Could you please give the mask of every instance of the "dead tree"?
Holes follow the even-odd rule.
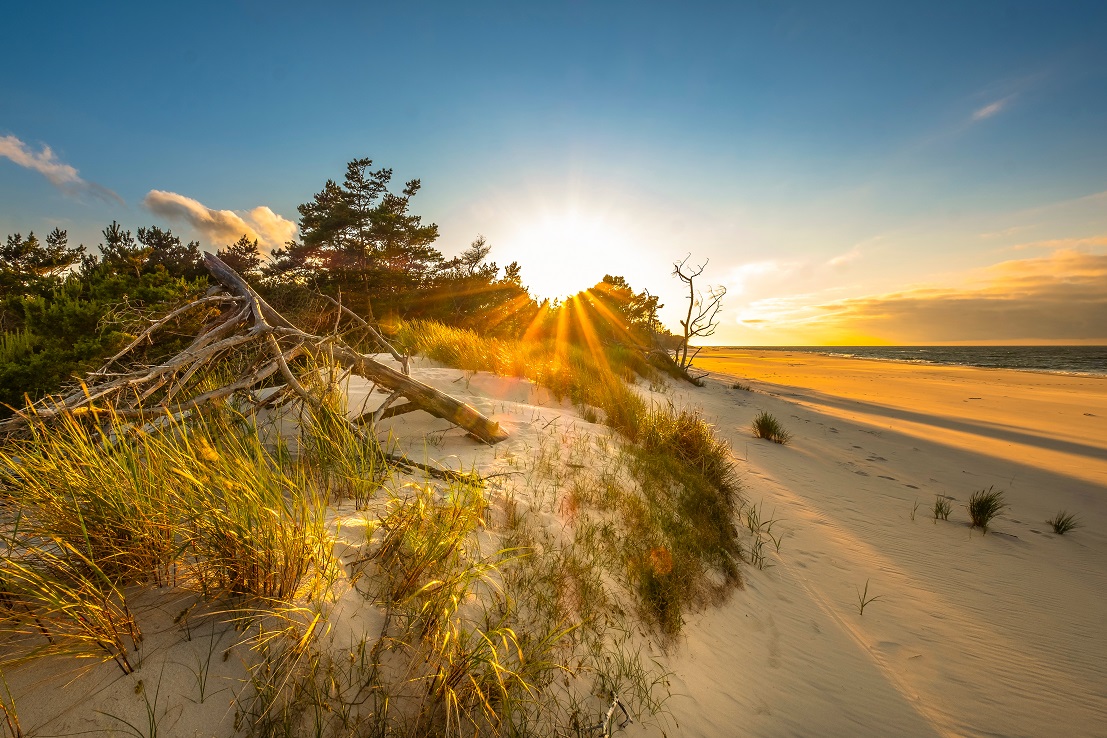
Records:
[[[0,424],[0,433],[11,432],[33,421],[45,421],[63,414],[92,413],[108,410],[123,418],[149,419],[170,414],[181,418],[204,406],[236,397],[253,409],[296,401],[317,409],[322,401],[310,388],[326,370],[351,373],[371,381],[390,394],[380,406],[351,422],[371,426],[386,418],[419,409],[462,427],[478,440],[493,444],[507,437],[497,424],[470,406],[407,375],[407,361],[376,331],[374,336],[401,363],[401,372],[347,346],[339,335],[317,336],[300,330],[267,303],[240,275],[213,254],[204,254],[204,265],[217,283],[205,296],[178,308],[152,324],[69,395],[41,400]],[[125,371],[112,370],[166,323],[192,310],[219,308],[219,313],[183,351],[153,366],[142,366]],[[215,370],[234,366],[234,373],[216,388],[198,392],[194,378],[220,376]],[[264,398],[258,392],[267,388]]]
[[[706,296],[695,289],[694,280],[702,274],[709,260],[696,267],[687,266],[690,254],[684,260],[674,263],[673,274],[688,286],[688,307],[686,318],[679,323],[684,331],[681,342],[674,352],[673,359],[681,369],[687,371],[700,349],[698,346],[689,354],[691,339],[712,336],[718,325],[718,316],[726,290],[723,286],[710,287]]]

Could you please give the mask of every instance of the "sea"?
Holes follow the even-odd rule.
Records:
[[[1107,346],[809,346],[768,346],[764,347],[744,346],[718,347],[736,349],[804,352],[839,357],[877,359],[914,363],[1008,369],[1091,376],[1107,376]]]

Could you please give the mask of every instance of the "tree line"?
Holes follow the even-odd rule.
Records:
[[[480,236],[457,257],[447,259],[435,246],[439,228],[410,211],[421,184],[416,178],[394,193],[391,168],[374,168],[371,159],[350,161],[341,183],[329,179],[311,201],[299,206],[300,237],[264,256],[257,241],[244,234],[238,241],[218,247],[217,254],[275,306],[323,333],[334,312],[322,308],[319,296],[325,295],[386,330],[404,320],[427,319],[476,330],[481,334],[535,340],[561,340],[589,346],[619,344],[645,350],[674,347],[674,337],[657,321],[658,299],[647,291],[636,292],[623,277],[607,275],[592,288],[565,300],[537,302],[523,283],[522,267],[515,261],[503,268],[489,259],[492,247]],[[10,234],[0,249],[0,404],[15,407],[53,392],[96,368],[141,330],[147,321],[203,293],[209,285],[199,241],[184,242],[170,230],[151,225],[132,232],[114,221],[104,229],[96,254],[82,245],[70,247],[66,231],[55,228],[42,241],[34,234]],[[200,326],[183,323],[145,350],[150,361],[177,351]]]

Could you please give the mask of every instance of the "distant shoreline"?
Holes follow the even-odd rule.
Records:
[[[905,364],[991,369],[1005,369],[1026,372],[1096,378],[1107,377],[1107,346],[1074,345],[1070,346],[704,346],[703,351],[791,352],[840,358],[888,361]]]

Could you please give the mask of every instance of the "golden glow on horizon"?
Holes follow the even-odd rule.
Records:
[[[1041,256],[1009,260],[964,273],[956,280],[916,286],[899,291],[825,300],[811,293],[755,300],[738,311],[736,321],[721,342],[748,345],[1103,345],[1107,311],[1107,253],[1066,248]]]

